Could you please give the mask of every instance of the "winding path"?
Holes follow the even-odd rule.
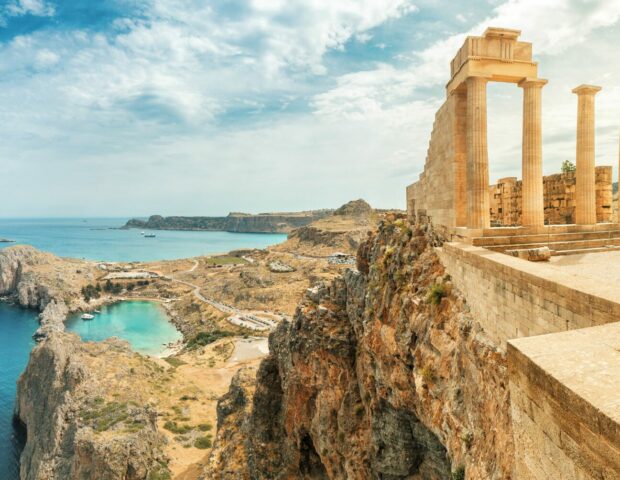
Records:
[[[184,280],[181,280],[172,275],[165,275],[162,277],[187,286],[193,288],[193,293],[196,298],[229,315],[228,321],[235,325],[257,331],[262,331],[273,330],[277,326],[277,322],[256,315],[252,313],[245,312],[233,306],[231,306],[207,297],[202,294],[200,286]],[[193,260],[194,264],[191,268],[180,273],[182,274],[194,272],[199,265],[198,260]],[[289,320],[285,315],[279,315],[280,320]],[[269,312],[261,312],[267,314]]]

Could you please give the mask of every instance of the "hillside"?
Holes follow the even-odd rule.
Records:
[[[221,231],[244,233],[288,233],[297,228],[302,227],[331,214],[333,210],[326,209],[311,211],[250,214],[233,212],[224,217],[182,216],[175,216],[165,217],[158,215],[152,215],[148,220],[132,219],[127,222],[123,228],[139,228],[161,230]]]

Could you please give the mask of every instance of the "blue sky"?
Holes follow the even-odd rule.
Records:
[[[522,29],[522,40],[532,41],[542,76],[550,80],[543,94],[544,171],[556,172],[563,159],[574,158],[576,99],[569,91],[581,82],[603,85],[597,107],[597,163],[617,166],[620,117],[620,68],[615,47],[620,41],[620,3],[616,0],[481,0],[477,1],[389,0],[5,0],[0,3],[0,119],[3,135],[0,144],[0,217],[175,214],[200,215],[335,207],[353,198],[363,197],[378,207],[404,207],[404,186],[414,180],[422,169],[435,112],[443,101],[451,58],[467,34],[481,34],[488,25]],[[515,85],[489,85],[489,127],[491,179],[520,174],[521,91]]]

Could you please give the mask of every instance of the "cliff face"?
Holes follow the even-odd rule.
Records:
[[[159,215],[153,215],[146,221],[134,219],[128,221],[124,228],[141,228],[165,230],[190,230],[223,231],[245,233],[288,233],[295,229],[309,224],[331,213],[330,209],[295,213],[273,213],[253,215],[249,214],[232,213],[225,217],[187,217],[177,216],[163,217]]]
[[[463,299],[453,288],[432,246],[440,242],[425,225],[412,229],[393,217],[382,224],[378,233],[362,244],[358,252],[358,271],[348,271],[343,277],[311,294],[300,306],[292,323],[284,323],[270,336],[270,354],[258,371],[251,407],[230,408],[219,418],[218,431],[227,432],[226,437],[217,437],[210,471],[230,462],[239,464],[239,474],[228,478],[385,479],[445,479],[449,478],[488,479],[510,479],[512,468],[512,435],[510,424],[505,359],[476,326]],[[244,445],[244,461],[226,453],[231,442]]]
[[[53,331],[64,331],[64,321],[68,312],[90,307],[94,304],[86,305],[80,292],[80,288],[88,281],[94,278],[93,265],[79,260],[67,259],[62,259],[51,254],[42,252],[30,246],[20,246],[7,247],[0,251],[0,297],[11,297],[15,302],[24,307],[37,309],[41,311],[40,318],[40,327],[35,334],[35,338],[40,340]]]
[[[65,333],[54,333],[44,342],[34,348],[27,368],[18,381],[17,414],[27,431],[27,442],[21,457],[21,480],[83,479],[138,480],[149,478],[170,478],[153,475],[166,474],[165,461],[160,449],[162,441],[156,427],[156,412],[147,406],[105,398],[111,391],[98,380],[98,373],[102,370],[101,359],[113,357],[115,362],[127,365],[135,356],[124,341],[111,340],[98,344],[80,342],[77,336]],[[128,380],[128,371],[120,371],[112,380],[120,384]]]

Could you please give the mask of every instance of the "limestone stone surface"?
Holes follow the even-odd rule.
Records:
[[[578,96],[576,164],[576,224],[589,224],[596,223],[595,171],[595,97],[596,93],[600,91],[601,87],[589,85],[581,85],[572,91]]]

